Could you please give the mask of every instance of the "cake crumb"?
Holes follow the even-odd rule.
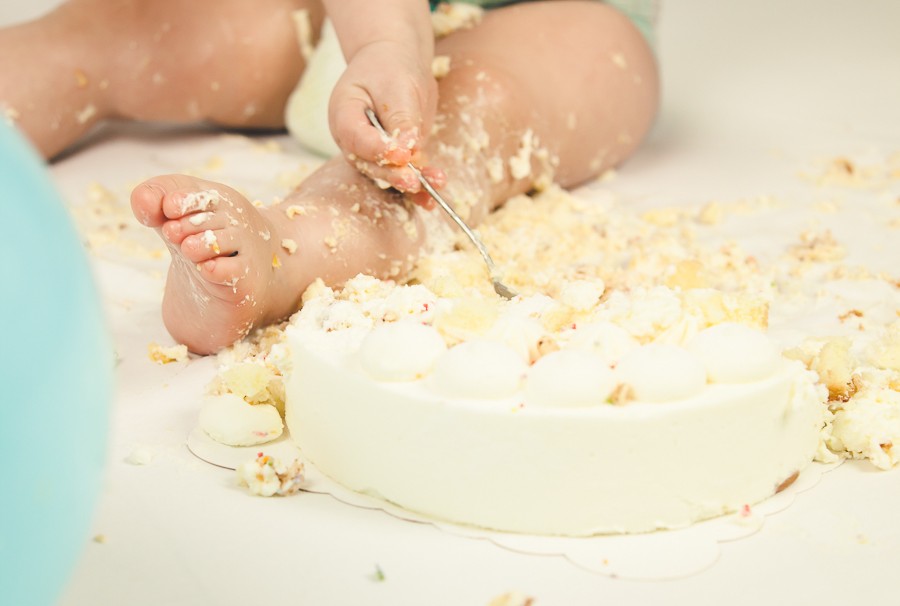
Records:
[[[97,108],[93,104],[89,104],[80,111],[76,113],[76,119],[79,124],[84,124],[86,123],[97,114]]]
[[[608,403],[618,406],[624,405],[636,399],[633,387],[630,385],[623,383],[619,383],[608,398]]]
[[[148,346],[148,356],[150,360],[161,365],[177,362],[182,362],[188,360],[188,350],[186,346],[182,344],[178,344],[170,347],[165,347],[155,342],[151,342]]]
[[[144,466],[150,464],[155,456],[153,454],[149,449],[141,447],[137,447],[126,456],[124,460],[128,464],[136,466]]]
[[[880,369],[898,372],[900,372],[900,320],[890,325],[885,333],[876,341],[870,344],[866,349],[865,355],[868,362]]]
[[[292,239],[286,238],[281,240],[281,244],[282,248],[286,250],[290,254],[294,254],[297,249],[297,243]]]
[[[259,496],[287,496],[300,491],[304,482],[304,464],[297,459],[287,464],[263,453],[259,452],[254,460],[241,464],[236,470],[239,485],[247,488],[251,494]]]
[[[449,74],[451,65],[451,58],[446,55],[436,55],[432,61],[432,74],[436,79],[440,79]]]
[[[312,22],[309,10],[305,9],[300,9],[292,12],[291,16],[293,20],[297,39],[301,55],[305,60],[309,60],[313,54],[315,47],[313,40],[313,29]]]
[[[494,156],[487,159],[486,166],[491,183],[498,184],[502,182],[504,178],[504,164],[502,159],[498,156]]]
[[[679,208],[669,207],[649,210],[643,213],[642,217],[644,221],[659,227],[671,227],[677,225],[681,220],[684,215],[684,210]]]
[[[431,15],[432,27],[435,37],[440,38],[460,29],[468,29],[473,27],[481,21],[484,13],[484,9],[476,5],[457,2],[440,2]]]
[[[509,158],[508,163],[511,175],[516,180],[523,179],[531,175],[531,157],[536,145],[533,132],[529,128],[522,136],[517,154]]]
[[[704,225],[716,225],[721,223],[724,217],[724,210],[721,204],[717,202],[710,202],[700,209],[697,215],[697,221]]]
[[[873,385],[863,387],[849,399],[835,412],[828,446],[834,451],[842,452],[854,459],[867,459],[876,467],[883,470],[892,469],[900,460],[900,448],[894,448],[894,444],[900,443],[900,393],[886,386]]]
[[[789,254],[796,260],[800,262],[822,262],[837,261],[843,259],[847,253],[844,247],[837,242],[830,230],[826,230],[820,233],[805,231],[800,234],[800,243],[793,246],[789,249]]]
[[[13,124],[20,118],[20,114],[14,107],[4,104],[0,103],[0,108],[2,108],[4,117],[7,123]]]
[[[808,365],[810,369],[818,373],[821,382],[828,389],[830,401],[847,401],[855,392],[855,384],[853,380],[853,371],[857,363],[850,350],[852,343],[848,338],[836,338],[828,340],[814,356]]]
[[[856,309],[852,309],[838,316],[839,321],[845,322],[849,319],[854,318],[862,318],[865,314],[860,310]]]
[[[489,602],[488,606],[533,606],[535,603],[535,599],[517,591],[505,593],[494,598]]]
[[[299,205],[290,205],[284,210],[288,218],[292,219],[297,215],[304,216],[308,214],[307,208]]]

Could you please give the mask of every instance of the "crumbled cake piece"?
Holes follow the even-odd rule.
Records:
[[[142,466],[149,465],[152,461],[154,457],[154,453],[149,448],[143,447],[135,447],[124,459],[125,462],[131,465],[138,466]]]
[[[871,344],[865,352],[867,361],[877,368],[900,371],[900,321],[897,321],[890,325],[881,338]]]
[[[518,150],[515,155],[509,158],[508,163],[510,173],[514,179],[522,179],[526,178],[532,174],[531,164],[531,160],[536,144],[534,133],[529,128],[522,136]]]
[[[846,254],[846,250],[834,237],[829,230],[818,233],[810,231],[805,231],[800,234],[800,243],[790,248],[788,253],[799,262],[822,262],[837,261],[843,259]]]
[[[19,112],[13,107],[7,104],[6,102],[0,101],[0,109],[2,112],[6,122],[11,125],[14,125],[17,120],[21,117]]]
[[[511,592],[505,593],[494,598],[489,602],[488,606],[533,606],[535,603],[534,598],[525,595],[525,594],[515,591]]]
[[[297,216],[304,216],[308,214],[308,211],[306,207],[298,205],[290,205],[285,209],[285,213],[289,218],[293,218]]]
[[[97,113],[97,109],[95,105],[89,104],[81,110],[76,113],[76,119],[79,124],[85,124],[94,117]]]
[[[878,386],[869,386],[863,388],[842,404],[834,414],[832,430],[829,446],[835,451],[848,453],[852,458],[864,458],[870,460],[879,469],[890,469],[900,461],[900,392],[886,387]]]
[[[455,299],[452,307],[436,314],[434,321],[434,326],[449,343],[457,343],[486,333],[489,328],[493,325],[499,314],[498,300],[485,299],[475,296]]]
[[[826,160],[817,174],[809,175],[801,175],[821,187],[836,187],[867,189],[872,189],[882,186],[891,176],[890,158],[887,164],[876,163],[868,164],[856,159],[843,156],[838,156]]]
[[[666,208],[659,208],[646,211],[642,214],[642,219],[647,222],[657,226],[666,227],[670,227],[676,225],[681,222],[688,213],[688,209],[668,207]]]
[[[829,400],[835,400],[846,401],[852,396],[856,388],[853,381],[853,374],[857,363],[850,350],[852,343],[848,338],[835,338],[827,341],[809,363],[809,368],[817,372],[821,381],[827,388],[829,392]]]
[[[697,221],[704,225],[716,225],[722,222],[725,212],[721,204],[714,201],[703,206],[697,214]]]
[[[315,48],[313,33],[313,27],[309,10],[305,9],[300,9],[292,12],[291,15],[295,29],[298,43],[302,57],[308,61],[314,52]]]
[[[678,262],[671,267],[666,276],[665,281],[666,286],[675,289],[688,290],[707,287],[710,283],[705,267],[700,261],[687,259]]]
[[[492,156],[486,160],[486,166],[491,183],[496,184],[502,183],[505,174],[505,170],[503,160],[498,156]]]
[[[223,367],[208,388],[208,393],[215,395],[229,393],[237,395],[249,404],[272,404],[283,416],[284,406],[284,392],[280,374],[273,366],[260,359],[236,363]]]
[[[148,346],[148,355],[149,359],[161,365],[176,362],[182,362],[188,360],[188,350],[185,345],[179,344],[167,347],[162,346],[155,342],[151,342]]]
[[[466,29],[476,26],[481,20],[484,12],[482,8],[473,4],[469,4],[458,2],[441,2],[431,14],[432,25],[435,37],[440,38],[460,29]]]
[[[432,61],[432,74],[436,79],[440,79],[449,74],[451,66],[451,60],[449,56],[445,55],[436,55]]]
[[[710,288],[694,288],[681,293],[683,304],[688,313],[699,316],[702,320],[704,326],[710,326],[727,322],[733,322],[764,330],[768,326],[769,304],[764,298],[752,293],[729,293]]]
[[[297,459],[287,463],[260,452],[254,460],[241,464],[236,470],[239,485],[246,487],[251,494],[268,497],[273,496],[287,496],[300,491],[304,483],[304,464]]]

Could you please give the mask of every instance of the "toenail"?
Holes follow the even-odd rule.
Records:
[[[166,193],[164,189],[157,185],[153,183],[146,183],[145,186],[148,190],[155,192],[158,196],[160,198],[164,197]]]

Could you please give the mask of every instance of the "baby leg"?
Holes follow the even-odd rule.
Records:
[[[460,30],[437,42],[436,53],[450,58],[450,71],[440,82],[439,113],[435,134],[427,145],[429,162],[447,173],[448,191],[462,206],[471,206],[473,223],[509,197],[554,182],[568,188],[580,184],[627,159],[649,130],[658,107],[659,87],[655,58],[645,38],[623,14],[598,1],[562,1],[522,3],[486,12],[482,23],[472,29]]]
[[[71,145],[106,117],[181,123],[207,121],[234,127],[282,127],[285,102],[304,68],[291,12],[306,8],[315,33],[324,15],[319,0],[269,0],[253,2],[238,0],[69,0],[47,15],[35,21],[0,30],[0,108],[22,128],[43,155],[50,158]]]
[[[489,12],[481,25],[440,40],[437,53],[450,56],[450,72],[439,81],[440,103],[436,127],[424,150],[429,163],[447,173],[447,196],[473,223],[511,196],[554,181],[569,187],[590,179],[629,155],[649,128],[657,104],[657,76],[652,54],[638,31],[623,16],[599,3],[562,1],[519,5]],[[425,225],[396,192],[379,189],[340,157],[327,162],[282,202],[269,208],[257,208],[228,188],[186,177],[160,177],[137,188],[131,200],[137,217],[146,225],[160,229],[173,255],[162,312],[172,336],[197,353],[215,352],[259,326],[278,320],[298,309],[303,290],[317,277],[336,285],[362,271],[379,277],[402,277],[426,242]],[[214,189],[225,201],[212,209],[195,208],[196,195]]]

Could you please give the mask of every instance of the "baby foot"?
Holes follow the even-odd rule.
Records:
[[[223,185],[182,175],[156,177],[141,184],[132,192],[131,201],[134,214],[142,224],[157,229],[170,251],[172,257],[162,307],[163,318],[170,335],[196,353],[205,354],[212,353],[244,337],[255,327],[274,321],[293,311],[288,306],[300,296],[287,296],[284,289],[301,288],[296,271],[284,271],[276,254],[281,241],[263,210],[256,207],[237,191]]]

